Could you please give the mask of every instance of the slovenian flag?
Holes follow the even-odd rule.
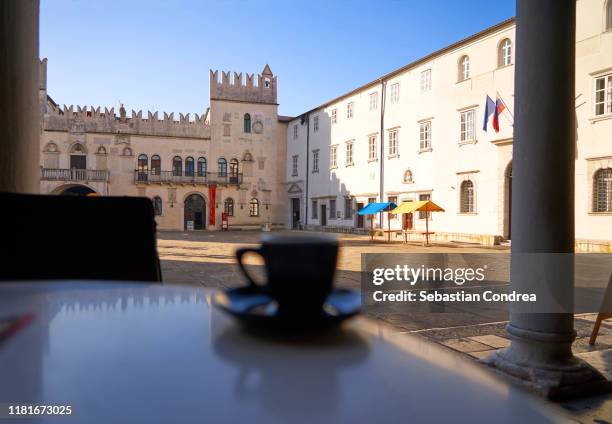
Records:
[[[493,126],[496,132],[499,132],[499,115],[503,112],[505,108],[505,104],[503,100],[498,96],[496,98],[494,115],[493,120]]]
[[[497,107],[495,102],[487,95],[486,97],[485,106],[484,120],[483,129],[486,133],[487,129],[488,121],[491,115],[495,115]]]

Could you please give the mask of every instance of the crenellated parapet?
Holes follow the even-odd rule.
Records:
[[[210,96],[211,100],[223,100],[249,102],[254,103],[277,104],[277,77],[273,75],[267,64],[261,74],[255,75],[246,73],[244,79],[242,73],[233,72],[233,79],[230,72],[221,71],[221,75],[217,70],[210,70]]]
[[[206,112],[202,115],[194,114],[192,119],[191,114],[179,114],[179,119],[175,120],[174,113],[163,113],[161,120],[159,112],[148,111],[145,119],[142,110],[136,111],[132,110],[129,118],[123,106],[119,109],[119,116],[115,112],[115,108],[108,108],[80,106],[64,105],[63,108],[48,109],[43,118],[43,130],[59,131],[103,133],[177,137],[182,137],[210,139],[210,127],[206,120]]]

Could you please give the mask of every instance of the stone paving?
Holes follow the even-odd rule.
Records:
[[[261,232],[247,231],[225,232],[160,232],[158,242],[164,282],[202,286],[210,288],[225,288],[243,285],[246,281],[235,260],[234,252],[238,247],[258,245]],[[510,342],[505,327],[508,321],[507,311],[495,310],[473,312],[465,309],[453,312],[437,313],[425,313],[409,311],[373,313],[370,317],[382,320],[396,327],[398,331],[423,337],[453,351],[477,360],[485,358],[496,350],[508,346]],[[424,247],[417,243],[407,245],[398,242],[384,243],[381,239],[373,244],[366,236],[342,234],[340,238],[341,244],[336,281],[337,286],[360,289],[361,253],[417,253],[421,252],[460,253],[509,253],[508,247],[489,247],[461,244],[438,244],[434,246]],[[582,314],[575,317],[575,326],[578,336],[573,346],[574,352],[600,370],[607,378],[612,379],[612,321],[603,322],[595,347],[589,346],[588,341],[596,314]],[[261,258],[254,255],[245,257],[249,270],[258,279],[263,280],[264,276]],[[568,407],[590,423],[589,407],[572,402]],[[604,411],[612,416],[612,400],[604,397]],[[598,407],[596,416],[601,416],[602,408]]]

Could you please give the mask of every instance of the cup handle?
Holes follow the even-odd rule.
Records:
[[[261,285],[256,283],[254,279],[251,277],[246,269],[244,264],[242,260],[243,256],[247,253],[253,253],[257,254],[261,256],[262,255],[261,248],[238,248],[236,251],[236,255],[239,266],[241,270],[244,274],[251,285],[261,289]]]

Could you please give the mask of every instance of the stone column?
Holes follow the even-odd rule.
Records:
[[[554,294],[573,299],[573,256],[546,255],[548,253],[574,253],[574,229],[575,95],[575,44],[576,0],[517,0],[515,90],[515,117],[513,150],[511,291],[525,292],[534,287],[550,286]],[[486,361],[503,372],[528,382],[530,386],[550,398],[571,397],[574,391],[585,392],[586,386],[593,387],[593,381],[601,381],[601,377],[591,368],[573,356],[571,347],[575,337],[573,313],[524,313],[511,310],[510,319],[507,330],[512,340],[510,347],[495,354]]]
[[[39,192],[40,181],[39,146],[41,116],[38,93],[39,61],[39,0],[1,0],[0,5],[0,192],[14,192],[35,193]]]

